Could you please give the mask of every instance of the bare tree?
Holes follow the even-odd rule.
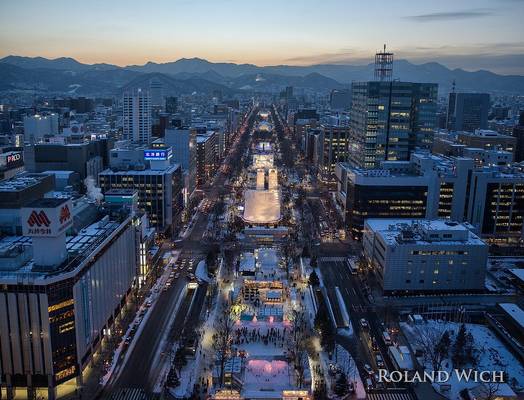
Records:
[[[420,348],[423,353],[425,363],[431,363],[433,370],[437,371],[441,369],[442,363],[448,354],[450,344],[449,339],[448,325],[444,323],[430,324],[426,324],[420,325],[416,325],[414,330],[415,334],[415,344]]]
[[[234,329],[234,319],[232,316],[230,307],[227,307],[217,319],[214,326],[215,332],[213,335],[213,349],[215,350],[217,358],[219,362],[219,384],[222,388],[224,381],[224,370],[226,361],[231,357],[231,346],[233,341]]]
[[[500,386],[500,382],[486,382],[472,389],[475,393],[475,399],[482,400],[494,400],[499,398],[498,394]],[[463,396],[469,390],[465,389],[461,393]]]
[[[303,311],[293,311],[294,319],[293,340],[291,341],[290,358],[297,374],[297,385],[300,389],[304,383],[305,365],[307,342],[309,337],[307,334],[305,327],[305,317]]]

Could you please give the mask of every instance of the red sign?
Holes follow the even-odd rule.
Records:
[[[63,206],[60,211],[59,220],[60,224],[62,224],[66,221],[70,219],[71,217],[70,211],[68,206],[67,204]]]
[[[45,212],[42,209],[38,214],[36,211],[32,211],[27,221],[28,225],[31,227],[35,226],[35,225],[39,227],[44,226],[49,227],[51,223]]]

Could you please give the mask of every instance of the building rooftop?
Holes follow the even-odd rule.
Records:
[[[17,284],[23,281],[28,281],[34,284],[45,284],[50,283],[52,279],[68,273],[72,273],[78,267],[92,254],[94,250],[112,235],[122,225],[117,221],[111,221],[107,216],[83,229],[76,235],[66,236],[66,247],[68,252],[68,256],[65,262],[56,269],[51,271],[45,271],[37,269],[32,258],[32,239],[27,236],[9,236],[0,240],[0,254],[4,255],[0,260],[0,284]]]
[[[509,316],[524,330],[524,310],[521,309],[517,304],[511,303],[500,303],[499,306],[503,309],[505,313]]]
[[[36,200],[28,204],[26,207],[33,208],[53,208],[57,207],[66,202],[70,199],[69,198],[57,197],[54,197],[50,198],[44,198]]]
[[[514,139],[514,137],[509,135],[499,133],[499,132],[492,130],[482,129],[478,129],[473,132],[464,131],[460,131],[456,133],[459,135],[464,136],[485,137],[487,138],[491,137],[506,138],[510,138]]]
[[[47,177],[52,174],[42,173],[27,173],[22,175],[16,176],[8,180],[0,182],[0,192],[15,192],[24,190],[32,186],[39,184],[41,180],[45,179]]]
[[[394,245],[407,244],[430,245],[434,244],[443,245],[474,245],[487,246],[478,236],[474,234],[466,224],[454,222],[447,220],[422,220],[400,219],[368,219],[365,224],[371,230],[382,237],[387,244]]]
[[[136,170],[116,170],[106,169],[99,174],[104,175],[122,175],[126,176],[147,175],[161,175],[166,173],[170,173],[174,171],[180,167],[180,164],[171,164],[168,168],[161,170],[152,169]]]
[[[518,268],[514,269],[510,269],[509,272],[522,284],[524,284],[524,268]]]

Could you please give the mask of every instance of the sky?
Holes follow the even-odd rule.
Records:
[[[47,58],[72,57],[83,63],[106,63],[124,65],[174,61],[181,58],[199,57],[215,62],[253,63],[259,65],[306,65],[322,63],[361,64],[370,62],[374,53],[386,43],[398,59],[407,59],[415,63],[437,61],[449,67],[470,70],[486,69],[503,74],[524,74],[524,0],[267,0],[263,1],[247,0],[82,0],[0,0],[0,55],[42,56]]]

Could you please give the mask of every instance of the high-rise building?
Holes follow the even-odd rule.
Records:
[[[490,105],[490,95],[486,93],[459,93],[451,92],[449,95],[447,121],[447,126],[448,130],[459,131],[468,131],[472,132],[478,129],[488,129],[488,116]]]
[[[151,99],[149,91],[141,89],[138,89],[134,91],[124,93],[123,98],[123,135],[124,139],[139,143],[149,144],[151,137],[152,122],[151,121]]]
[[[150,86],[151,106],[154,107],[162,107],[165,105],[164,100],[163,91],[163,87],[162,83],[158,80],[154,79],[150,81]]]
[[[195,129],[191,128],[179,128],[177,129],[167,129],[163,141],[167,146],[171,146],[173,150],[173,161],[180,164],[187,177],[187,181],[185,186],[188,190],[188,195],[191,195],[196,187],[197,177],[197,133]]]
[[[216,172],[218,165],[218,135],[214,132],[203,134],[197,135],[197,185],[200,186],[210,182],[211,179]]]
[[[416,147],[430,148],[436,122],[437,100],[438,85],[431,83],[416,83],[382,80],[384,81],[354,82],[352,86],[352,105],[350,115],[351,136],[349,150],[349,160],[353,165],[368,169],[379,168],[382,161],[409,160],[411,154]]]
[[[348,89],[333,89],[330,94],[330,108],[333,110],[346,110],[350,108],[351,102],[351,91]]]
[[[511,244],[520,243],[524,226],[524,174],[519,167],[491,164],[479,165],[475,159],[463,156],[455,157],[445,157],[424,153],[414,153],[410,162],[386,162],[381,170],[365,170],[352,167],[346,163],[337,164],[336,171],[338,186],[336,196],[347,227],[353,237],[358,239],[362,232],[365,220],[371,218],[389,219],[410,218],[444,218],[454,221],[470,223],[478,234],[490,243]]]
[[[158,233],[163,235],[169,237],[179,229],[179,220],[183,205],[183,188],[181,168],[179,164],[173,164],[165,168],[140,170],[118,171],[106,170],[100,173],[98,178],[100,187],[104,193],[112,189],[138,189],[138,208],[147,213],[151,226],[155,227]],[[156,151],[150,150],[144,152],[157,153]]]
[[[524,111],[521,111],[520,114],[519,121],[518,125],[514,127],[512,135],[516,138],[516,143],[514,155],[514,161],[519,162],[524,161]]]
[[[166,113],[173,114],[177,112],[178,106],[178,98],[176,97],[166,97],[165,102],[165,109]]]
[[[321,178],[326,181],[333,181],[336,163],[348,161],[348,147],[350,131],[349,127],[321,125],[320,129],[321,135],[321,139],[319,142],[321,145],[321,149],[317,152],[320,156],[318,165],[320,169]]]
[[[413,218],[417,219],[426,218],[428,203],[428,193],[429,177],[403,173],[395,174],[388,170],[376,170],[372,171],[352,168],[348,163],[339,163],[336,168],[336,175],[338,182],[337,200],[340,204],[344,215],[345,225],[354,239],[360,239],[364,228],[365,220],[369,218]]]

